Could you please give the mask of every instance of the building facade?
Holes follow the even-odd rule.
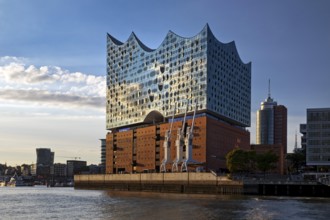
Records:
[[[306,164],[313,166],[330,166],[330,108],[312,108],[307,110],[307,123],[301,125],[301,131],[304,136],[305,140],[306,154]]]
[[[266,149],[273,151],[279,158],[277,166],[274,171],[280,174],[285,174],[286,170],[285,163],[285,159],[287,152],[287,108],[282,105],[278,105],[276,101],[271,97],[270,90],[270,81],[269,84],[269,91],[267,99],[261,103],[261,108],[257,111],[256,124],[256,144],[250,147],[258,153],[264,153]]]
[[[174,104],[176,104],[176,115],[184,115],[188,100],[198,103],[198,112],[206,111],[240,126],[246,127],[250,126],[251,80],[251,65],[242,63],[234,42],[224,44],[218,41],[207,26],[193,38],[183,38],[170,31],[160,46],[154,50],[147,48],[133,33],[124,44],[108,34],[107,44],[107,129],[112,129],[157,121],[161,121],[165,118],[171,117]],[[193,105],[189,105],[189,112],[193,112]]]
[[[302,134],[301,139],[301,148],[305,151],[306,151],[307,137],[306,139],[307,133],[307,125],[305,124],[300,124],[300,133]]]
[[[37,156],[36,171],[36,175],[39,177],[45,178],[49,176],[50,175],[51,167],[53,166],[54,162],[54,152],[52,152],[50,148],[37,148],[36,151]]]
[[[287,151],[287,109],[286,107],[282,105],[279,105],[274,107],[274,144],[280,144],[282,145],[284,149],[283,150],[286,155]]]
[[[87,163],[86,161],[74,160],[67,160],[67,165],[66,163],[67,171],[67,177],[72,177],[76,174],[78,174],[82,172],[87,165]]]
[[[52,172],[51,172],[54,177],[66,177],[67,175],[67,165],[62,163],[55,163],[52,167]]]
[[[163,123],[142,127],[138,127],[125,131],[107,134],[107,154],[106,173],[137,172],[149,171],[156,172],[160,171],[161,162],[164,157],[164,152],[163,147],[165,139],[165,133],[170,127],[170,123]],[[196,161],[201,162],[201,166],[211,169],[226,169],[225,155],[235,147],[247,150],[250,148],[250,133],[244,129],[238,128],[222,121],[213,118],[206,115],[200,115],[195,120],[195,125],[193,143],[193,149],[192,158]],[[178,130],[182,125],[182,121],[173,122],[173,128],[171,138],[170,157],[173,161],[176,157],[176,149],[175,144]],[[172,162],[166,165],[167,170],[172,170]],[[193,120],[189,119],[186,124],[190,126]]]
[[[284,105],[279,105],[269,96],[265,101],[261,103],[261,108],[257,111],[256,134],[256,144],[270,145],[275,144],[282,144],[285,148],[285,153],[287,146],[287,109]]]
[[[101,166],[105,166],[106,158],[106,139],[100,139],[101,143]]]
[[[224,157],[224,147],[218,144],[211,146],[214,140],[223,143],[227,141],[217,139],[218,137],[229,138],[224,135],[228,131],[232,144],[226,147],[234,147],[237,143],[245,147],[245,143],[249,144],[249,133],[244,129],[250,125],[251,85],[251,63],[244,64],[239,56],[234,42],[224,44],[216,39],[207,24],[200,33],[190,38],[181,37],[170,31],[157,49],[151,49],[146,46],[132,33],[126,42],[121,42],[107,34],[107,110],[106,124],[109,131],[106,140],[106,173],[134,171],[139,170],[158,170],[160,161],[164,159],[163,143],[166,137],[165,133],[170,129],[172,116],[174,120],[170,140],[171,161],[175,159],[175,146],[178,129],[185,128],[184,119],[186,114],[188,127],[192,125],[191,115],[196,107],[196,126],[193,126],[193,159],[214,167],[208,159],[214,152],[216,158]],[[215,146],[220,149],[216,151],[211,150]],[[213,163],[218,164],[225,162],[220,160]],[[214,128],[219,130],[210,130]]]

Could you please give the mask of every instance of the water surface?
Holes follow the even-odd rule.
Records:
[[[259,220],[276,219],[281,220],[285,219],[296,220],[328,220],[330,215],[330,198],[267,197],[257,196],[199,195],[150,193],[144,192],[129,192],[94,190],[76,190],[72,188],[23,187],[12,188],[8,187],[0,187],[0,194],[1,201],[0,206],[0,219],[108,219],[121,220],[130,219],[134,220],[145,219],[155,219],[159,220],[164,219],[187,219],[191,220],[216,219],[253,219]]]

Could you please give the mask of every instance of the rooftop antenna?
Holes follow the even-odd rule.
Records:
[[[268,87],[268,98],[271,98],[271,93],[270,84],[270,80],[269,78]]]

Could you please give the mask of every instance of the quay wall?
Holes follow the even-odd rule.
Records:
[[[330,186],[325,185],[317,182],[275,182],[269,181],[271,182],[248,183],[245,183],[243,187],[244,187],[244,194],[253,195],[277,196],[293,196],[300,197],[298,196],[307,197],[330,197]]]
[[[114,190],[135,191],[171,192],[178,193],[194,193],[217,194],[243,194],[243,186],[242,182],[229,180],[227,177],[221,176],[216,176],[211,173],[202,173],[187,172],[183,173],[148,173],[126,174],[107,174],[85,175],[74,175],[75,188],[101,188]]]
[[[162,192],[166,193],[170,192],[174,193],[211,194],[237,194],[254,195],[277,196],[287,196],[330,197],[330,186],[314,182],[302,182],[259,181],[249,182],[235,181],[231,180],[224,176],[217,176],[211,173],[204,173],[186,172],[184,173],[148,173],[126,174],[111,174],[79,175],[74,175],[75,188],[108,189],[112,190],[133,191],[139,191]]]

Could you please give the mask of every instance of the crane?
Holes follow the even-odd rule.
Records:
[[[192,159],[192,147],[193,135],[193,131],[195,119],[197,108],[197,100],[195,103],[195,107],[192,122],[191,127],[187,127],[186,135],[184,140],[186,148],[186,155],[181,167],[181,172],[188,171],[188,164],[191,163],[198,163]]]
[[[182,160],[183,149],[184,143],[184,134],[186,123],[186,119],[188,107],[188,104],[185,111],[183,122],[181,128],[178,128],[177,137],[175,144],[176,146],[176,158],[173,162],[172,168],[172,172],[177,172],[178,170],[178,165]]]
[[[80,159],[82,158],[80,157],[69,157],[63,156],[59,156],[57,157],[66,158],[70,158],[75,160]]]
[[[174,118],[175,113],[176,109],[176,105],[175,104],[172,117],[171,126],[170,124],[170,129],[165,131],[165,139],[163,144],[164,152],[164,159],[162,161],[160,169],[160,172],[166,172],[166,164],[169,163],[170,156],[171,138],[171,134]]]

